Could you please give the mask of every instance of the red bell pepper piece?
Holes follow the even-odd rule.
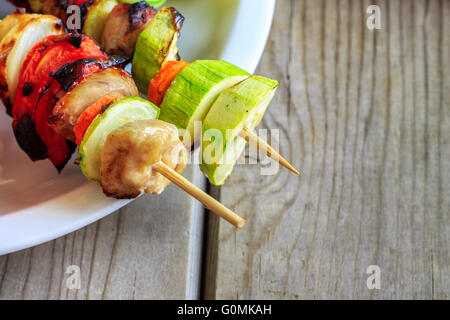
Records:
[[[103,97],[96,102],[92,105],[87,108],[80,116],[77,121],[74,127],[74,131],[76,138],[76,144],[79,146],[81,143],[88,128],[95,118],[106,109],[110,104],[123,97],[122,95],[117,95],[115,96],[107,96]]]
[[[59,171],[62,169],[74,150],[73,144],[65,140],[65,138],[58,135],[54,131],[49,125],[47,120],[58,100],[64,96],[66,92],[77,85],[83,78],[101,70],[101,65],[97,64],[83,66],[84,71],[82,76],[73,82],[67,90],[63,89],[61,85],[58,81],[52,81],[49,88],[40,96],[36,109],[34,122],[37,134],[38,134],[44,144],[46,145],[47,155],[46,155]]]
[[[13,116],[13,128],[18,143],[33,161],[49,158],[59,171],[63,168],[74,150],[73,144],[68,142],[62,137],[56,135],[47,123],[47,118],[57,100],[64,95],[64,91],[59,82],[52,77],[60,68],[67,64],[81,59],[92,58],[107,59],[106,55],[92,38],[85,36],[69,34],[47,37],[33,48],[28,54],[23,64],[20,74],[16,96],[12,112]],[[93,64],[85,68],[80,74],[81,79],[71,79],[74,86],[86,76],[101,69],[98,65]]]
[[[80,5],[84,3],[90,1],[88,0],[73,0],[73,4],[76,5]]]
[[[151,81],[149,86],[148,95],[148,99],[153,103],[159,107],[163,101],[166,92],[175,78],[183,69],[189,65],[189,63],[185,61],[181,60],[179,61],[168,61],[165,65],[160,71]]]

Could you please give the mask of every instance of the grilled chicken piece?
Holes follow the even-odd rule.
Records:
[[[145,28],[156,13],[156,10],[143,1],[131,4],[129,3],[121,3],[114,7],[107,19],[102,39],[102,45],[108,53],[121,55],[132,56],[134,50],[136,46],[137,39],[139,35]]]
[[[93,74],[85,79],[77,86],[58,101],[48,121],[55,132],[69,140],[75,141],[75,137],[73,128],[82,112],[87,108],[104,96],[111,95],[134,96],[139,95],[138,90],[130,74],[121,68],[112,67]]]
[[[128,123],[112,132],[108,137],[103,148],[101,159],[101,183],[105,194],[120,199],[137,197],[143,192],[154,194],[160,194],[171,182],[154,169],[161,161],[179,173],[183,172],[186,166],[187,158],[187,150],[179,139],[177,129],[174,125],[158,120],[140,120]]]
[[[0,41],[18,24],[19,24],[25,20],[29,20],[29,18],[24,12],[26,11],[22,10],[22,12],[15,12],[10,15],[6,16],[0,23]]]

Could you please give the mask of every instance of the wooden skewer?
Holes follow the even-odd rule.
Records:
[[[211,210],[230,223],[236,227],[240,229],[244,226],[246,221],[241,217],[204,192],[185,178],[162,162],[160,162],[156,169],[158,172],[174,183],[199,201]]]
[[[262,139],[255,133],[245,128],[240,132],[240,136],[246,140],[249,144],[266,153],[267,156],[273,159],[294,173],[298,175],[301,173],[297,170],[284,158],[277,152],[266,142]]]

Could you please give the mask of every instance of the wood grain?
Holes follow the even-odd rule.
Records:
[[[203,213],[203,207],[189,196],[172,185],[160,196],[144,196],[110,216],[81,230],[61,238],[36,247],[0,257],[0,299],[194,299],[199,297],[199,292]],[[66,282],[70,275],[66,273],[67,268],[73,264],[81,268],[81,290],[67,289]],[[204,181],[198,170],[190,166],[184,175],[203,188]]]
[[[220,193],[221,201],[248,219],[246,227],[238,232],[223,222],[211,221],[208,237],[216,246],[209,245],[205,261],[206,279],[203,297],[223,299],[351,299],[412,298],[435,299],[450,298],[450,108],[450,1],[443,0],[417,1],[278,0],[272,33],[258,73],[280,80],[280,88],[264,120],[263,127],[280,129],[280,150],[303,174],[299,178],[283,169],[274,176],[261,176],[259,165],[238,166]],[[381,7],[382,30],[369,30],[366,26],[366,7],[374,3]],[[366,268],[377,264],[381,270],[381,290],[368,290]]]

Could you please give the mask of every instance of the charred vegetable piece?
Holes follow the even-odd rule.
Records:
[[[33,47],[26,57],[20,72],[19,81],[13,111],[14,120],[17,121],[25,114],[33,115],[39,97],[45,89],[52,79],[51,74],[55,72],[68,63],[87,58],[102,58],[106,59],[106,56],[92,38],[79,35],[63,34],[65,35],[52,36],[48,37]]]
[[[161,107],[161,120],[174,124],[180,129],[187,130],[182,141],[187,145],[192,144],[195,140],[200,138],[200,131],[195,137],[194,128],[195,121],[202,121],[208,112],[213,103],[222,91],[244,80],[250,76],[247,72],[225,61],[213,60],[199,60],[194,62],[185,68],[177,75],[167,91]]]
[[[148,97],[151,102],[158,106],[160,106],[164,98],[166,92],[175,78],[183,69],[189,65],[189,63],[181,60],[182,61],[170,61],[166,63],[166,64],[156,76],[151,80],[148,93]]]
[[[116,5],[119,3],[115,0],[95,0],[93,4],[89,8],[83,28],[83,32],[87,35],[93,37],[96,41],[101,42],[103,33],[108,16]]]
[[[246,141],[239,135],[243,129],[252,130],[259,124],[263,116],[275,93],[278,83],[277,81],[261,77],[254,76],[222,92],[211,108],[203,122],[202,134],[202,160],[201,169],[208,177],[210,182],[215,185],[222,185],[231,173],[235,163],[245,147]]]
[[[105,96],[103,97],[85,110],[83,112],[78,119],[74,127],[75,141],[77,145],[80,145],[85,134],[88,128],[92,122],[97,116],[103,112],[115,101],[124,97],[120,95],[114,96]]]
[[[53,129],[60,135],[74,142],[75,138],[73,128],[83,111],[104,96],[109,95],[138,96],[138,91],[136,85],[128,72],[120,68],[111,67],[84,79],[81,83],[63,97],[56,105],[53,109],[52,113],[48,120]]]
[[[10,32],[5,35],[0,43],[0,83],[2,83],[1,97],[6,106],[10,101],[13,105],[17,86],[20,70],[27,55],[34,45],[49,35],[63,34],[62,23],[58,18],[48,15],[39,15],[23,14],[21,20],[17,22]],[[7,24],[9,22],[5,20]]]
[[[0,41],[2,40],[4,36],[8,33],[18,24],[24,19],[28,20],[30,18],[25,13],[15,12],[10,15],[6,16],[0,23]]]
[[[156,13],[156,10],[149,6],[145,1],[134,3],[123,3],[116,5],[107,18],[102,38],[102,45],[108,53],[113,54],[125,55],[131,57],[135,49],[138,36],[145,28]]]
[[[182,25],[184,21],[184,17],[173,8],[163,7],[153,18],[147,26],[141,33],[138,38],[132,64],[132,72],[139,89],[141,92],[146,93],[149,87],[150,80],[155,77],[167,61],[178,60],[178,53],[177,42]]]
[[[39,160],[50,156],[55,157],[50,159],[59,171],[63,168],[73,149],[68,147],[64,138],[58,137],[51,131],[48,136],[32,136],[46,126],[36,127],[36,111],[40,103],[39,121],[40,125],[46,123],[44,116],[54,104],[61,93],[59,84],[52,76],[55,72],[68,63],[87,58],[97,58],[106,59],[106,56],[91,37],[66,34],[62,35],[52,36],[46,38],[35,46],[28,54],[21,70],[13,110],[13,127],[16,138],[20,145],[32,160]],[[35,141],[39,139],[45,144],[46,139],[52,143],[46,147],[58,150],[57,154],[47,151],[47,156],[33,154],[33,150],[29,150],[26,144],[20,143],[28,139]],[[23,119],[25,115],[33,121],[27,121],[24,126]],[[47,95],[44,93],[52,93]]]
[[[137,120],[148,119],[154,119],[158,118],[159,108],[147,101],[138,97],[126,97],[118,100],[108,107],[104,113],[98,115],[91,124],[85,134],[78,152],[78,157],[81,169],[84,174],[89,180],[100,181],[101,153],[107,137],[112,131],[129,122]]]
[[[174,125],[158,120],[139,120],[125,124],[111,132],[108,136],[102,151],[101,160],[101,184],[106,195],[118,198],[134,198],[143,192],[154,194],[160,194],[171,182],[153,169],[162,162],[179,173],[183,172],[186,166],[187,158],[187,151],[179,139],[177,130]]]
[[[68,137],[59,134],[53,130],[48,121],[48,119],[56,104],[61,98],[66,96],[67,91],[72,90],[69,93],[79,88],[84,81],[94,75],[100,73],[103,69],[109,65],[110,60],[101,60],[97,58],[90,58],[86,59],[81,59],[75,62],[66,64],[51,76],[54,78],[48,88],[40,97],[36,108],[34,121],[37,133],[47,147],[47,156],[59,170],[59,163],[65,163],[66,158],[69,156],[65,151],[67,150],[63,147],[63,140]],[[67,142],[65,144],[73,145]],[[72,141],[74,139],[67,139]]]
[[[25,24],[32,19],[32,15],[24,14],[20,13],[16,13],[6,18],[0,24],[0,33],[2,36],[0,43],[0,98],[4,104],[6,108],[7,113],[11,114],[12,107],[7,80],[6,73],[7,75],[7,62],[9,54],[14,47],[16,38],[15,35],[20,34],[18,31],[21,26]]]

